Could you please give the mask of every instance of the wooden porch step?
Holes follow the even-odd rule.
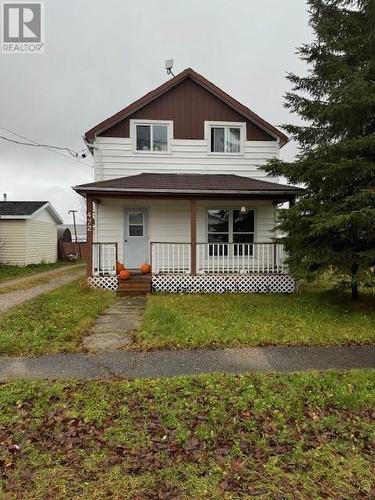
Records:
[[[152,286],[152,280],[151,275],[133,274],[128,279],[124,280],[119,279],[117,293],[119,296],[134,295],[144,295],[151,292]]]
[[[146,296],[151,291],[134,291],[129,290],[125,291],[117,291],[117,295],[118,297],[133,296],[135,297],[140,296]]]

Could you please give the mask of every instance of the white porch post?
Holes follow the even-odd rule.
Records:
[[[197,248],[196,248],[197,238],[196,234],[197,232],[197,214],[196,199],[191,199],[191,273],[192,275],[196,275],[197,268],[196,263],[196,254]]]

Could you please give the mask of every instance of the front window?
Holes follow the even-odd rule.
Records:
[[[250,244],[254,243],[254,210],[247,210],[243,211],[239,210],[232,210],[233,230],[232,235],[233,243],[241,243]],[[249,251],[251,256],[253,253],[253,245],[244,245],[246,246],[238,245],[234,245],[234,254],[242,255],[243,253],[247,256]]]
[[[234,255],[253,255],[253,248],[255,228],[254,210],[226,209],[221,209],[215,210],[209,209],[207,215],[207,225],[208,243],[214,243],[209,249],[210,255],[228,255],[228,246],[219,244],[226,243],[237,243],[238,245],[233,245]],[[247,244],[244,246],[240,245],[242,243]]]
[[[212,126],[210,130],[211,130],[211,152],[218,153],[240,153],[241,149],[241,127],[217,126]]]
[[[229,243],[229,210],[208,210],[208,243]],[[212,253],[215,252],[215,255],[227,255],[228,249],[226,245],[213,245],[209,247],[210,256],[214,254]]]
[[[162,124],[136,124],[136,151],[162,152],[168,150],[168,125]]]

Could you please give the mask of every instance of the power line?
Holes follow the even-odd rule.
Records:
[[[0,135],[0,139],[1,139],[17,144],[26,146],[47,148],[59,150],[64,150],[68,152],[75,158],[77,158],[79,154],[82,154],[82,158],[85,158],[86,156],[84,152],[87,150],[83,150],[80,152],[76,152],[70,149],[71,148],[64,147],[54,146],[46,144],[42,144],[27,142],[23,142],[3,136]]]
[[[43,148],[53,153],[58,154],[63,157],[72,160],[88,167],[93,168],[93,166],[86,163],[80,160],[76,155],[83,154],[88,149],[84,149],[79,152],[76,152],[69,148],[65,147],[54,146],[46,144],[41,144],[29,138],[16,133],[0,125],[0,129],[1,129],[15,136],[28,141],[27,143],[15,140],[4,136],[0,136],[0,140],[1,139],[17,144],[26,146],[39,147]],[[69,152],[70,156],[67,155],[61,152],[62,150]]]

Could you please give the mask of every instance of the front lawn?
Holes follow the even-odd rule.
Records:
[[[319,288],[311,288],[292,295],[221,294],[152,295],[149,299],[143,327],[135,336],[136,342],[129,347],[143,349],[166,348],[188,348],[230,346],[301,345],[339,345],[375,343],[375,296],[370,294],[363,295],[362,300],[354,304],[348,295]]]
[[[372,467],[374,436],[375,372],[325,373],[309,374],[228,376],[218,375],[158,380],[93,382],[14,382],[0,385],[0,463],[2,467],[0,482],[0,497],[10,499],[80,498],[85,499],[122,498],[225,498],[371,498],[374,482]]]
[[[30,276],[39,273],[52,270],[61,267],[65,267],[69,266],[73,267],[78,264],[70,264],[67,262],[59,262],[55,263],[49,263],[33,264],[26,266],[19,266],[0,264],[0,282],[9,280],[17,278],[21,278]]]
[[[35,355],[43,353],[50,353],[74,350],[78,347],[83,335],[96,317],[114,300],[114,294],[103,291],[89,289],[75,281],[36,298],[10,310],[0,316],[0,354],[15,355]]]

